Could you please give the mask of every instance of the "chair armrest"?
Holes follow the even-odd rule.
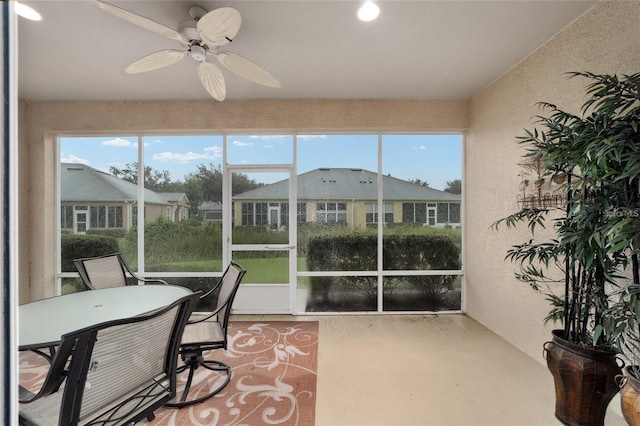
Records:
[[[20,385],[19,386],[19,392],[18,397],[19,402],[24,404],[32,402],[36,400],[54,393],[58,391],[63,381],[65,376],[60,376],[56,379],[50,381],[48,376],[44,383],[37,393],[34,393]]]
[[[20,403],[27,403],[32,401],[37,398],[36,397],[37,394],[34,393],[25,388],[21,385],[19,385],[19,397],[18,399]]]
[[[159,279],[141,278],[136,278],[140,281],[144,282],[145,284],[148,283],[156,283],[164,285],[169,285],[165,280]]]

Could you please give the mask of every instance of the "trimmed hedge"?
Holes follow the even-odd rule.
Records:
[[[460,268],[460,249],[449,237],[438,235],[388,235],[383,238],[383,270],[456,270]],[[377,235],[356,235],[317,237],[310,240],[307,249],[307,265],[310,271],[377,271]],[[436,300],[452,289],[456,277],[451,275],[409,276],[385,278],[385,293],[390,294],[395,288],[401,288],[414,290],[428,299]],[[310,277],[311,294],[327,301],[331,290],[359,290],[375,298],[377,293],[377,286],[371,284],[370,277]]]
[[[72,259],[98,256],[118,252],[120,251],[118,240],[114,237],[98,235],[79,235],[61,234],[61,268],[62,272],[75,272],[76,270]]]
[[[97,235],[108,236],[116,238],[123,238],[127,232],[127,230],[123,228],[111,229],[96,229],[95,228],[87,230],[87,235]]]

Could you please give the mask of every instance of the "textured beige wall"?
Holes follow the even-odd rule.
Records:
[[[515,137],[523,134],[523,128],[532,129],[532,117],[541,112],[533,105],[539,101],[549,101],[576,113],[583,99],[584,78],[567,80],[566,72],[575,71],[616,74],[640,72],[640,1],[608,1],[597,4],[571,25],[499,79],[471,99],[471,123],[466,142],[466,206],[467,254],[466,258],[467,310],[468,314],[536,359],[542,361],[542,345],[549,337],[548,329],[544,328],[542,321],[548,310],[548,304],[529,287],[516,281],[513,276],[513,265],[503,260],[506,250],[513,244],[524,241],[529,235],[525,232],[502,230],[498,232],[488,229],[494,221],[517,210],[516,196],[518,190],[521,148],[517,145]]]
[[[56,134],[90,134],[96,132],[178,132],[196,131],[209,132],[236,131],[332,131],[341,132],[364,131],[464,131],[468,126],[468,101],[371,100],[248,100],[244,101],[187,101],[119,102],[111,101],[23,102],[20,117],[23,131],[20,137],[22,159],[20,171],[21,205],[21,216],[28,225],[21,230],[20,258],[23,270],[30,273],[24,275],[20,285],[20,302],[51,296],[55,294],[55,233],[56,155],[54,139]]]

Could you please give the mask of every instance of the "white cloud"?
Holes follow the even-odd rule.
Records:
[[[168,162],[187,163],[195,160],[210,159],[215,158],[211,155],[206,153],[201,154],[192,152],[184,153],[162,152],[160,153],[154,154],[152,158],[155,160],[163,162]]]
[[[116,139],[112,139],[101,142],[103,146],[118,147],[130,148],[137,149],[138,145],[138,144],[137,140],[136,142],[129,141],[125,139],[119,138],[114,138]],[[143,146],[149,146],[149,142],[145,142]]]
[[[204,151],[207,152],[213,152],[213,157],[222,157],[222,147],[218,146],[211,146],[213,147],[208,147],[204,148]]]
[[[274,145],[272,144],[267,144],[263,146],[265,147],[264,148],[270,149],[274,148]]]
[[[275,139],[290,138],[290,136],[282,135],[252,135],[248,137],[251,139],[257,139],[264,140]]]
[[[251,143],[250,143],[239,141],[238,142],[237,140],[232,142],[233,145],[241,147],[249,146],[253,146],[255,144]]]
[[[102,142],[102,145],[106,146],[121,147],[136,147],[137,143],[133,142],[120,138],[117,138],[108,140]]]
[[[72,154],[68,155],[70,156],[65,157],[64,154],[61,154],[61,162],[66,163],[71,163],[84,164],[89,165],[90,161],[86,159],[83,159]]]
[[[297,138],[300,139],[304,140],[311,139],[318,139],[327,138],[327,135],[298,135]]]
[[[422,145],[420,146],[413,146],[413,149],[422,150],[426,150],[427,148],[427,146]]]

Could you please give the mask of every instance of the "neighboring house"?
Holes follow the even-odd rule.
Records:
[[[377,174],[363,169],[335,168],[319,168],[297,176],[298,200],[296,215],[298,223],[312,222],[343,223],[352,229],[363,228],[378,221],[378,195]],[[425,226],[442,227],[448,225],[455,227],[460,226],[461,206],[461,196],[384,175],[382,179],[383,191],[383,221],[387,223],[416,223]],[[234,222],[238,225],[251,226],[268,225],[277,230],[287,223],[289,213],[288,196],[288,180],[272,183],[234,196]]]
[[[172,221],[177,222],[185,220],[189,218],[189,207],[190,209],[189,201],[185,193],[156,193],[160,196],[168,201],[172,206],[172,211],[171,215]]]
[[[204,201],[198,208],[199,215],[204,222],[222,223],[222,203],[217,201]]]
[[[77,234],[84,234],[90,229],[128,229],[132,226],[137,209],[137,185],[83,164],[69,163],[62,163],[60,168],[61,227],[61,231]],[[184,216],[182,209],[188,209],[188,201],[183,194],[160,194],[145,188],[144,193],[145,206],[144,215],[145,220],[153,220],[161,216],[166,217],[169,221],[182,220],[188,216]]]

